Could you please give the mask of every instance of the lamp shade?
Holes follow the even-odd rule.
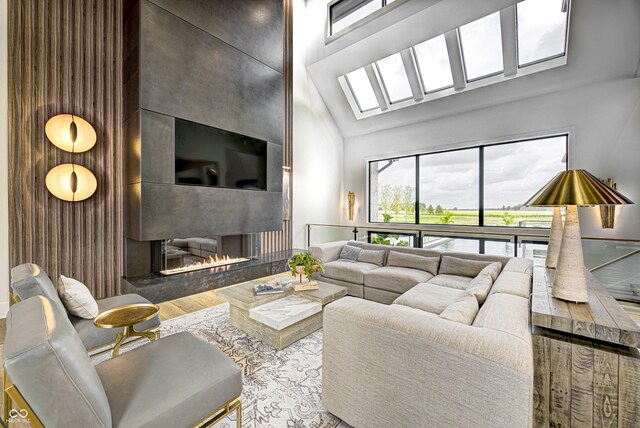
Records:
[[[83,166],[75,164],[61,164],[51,169],[47,174],[45,182],[48,190],[55,196],[60,199],[67,201],[75,202],[84,200],[90,197],[97,190],[97,182],[96,178],[92,172]]]
[[[77,116],[69,114],[60,114],[49,119],[45,126],[45,132],[49,140],[57,147],[68,152],[77,153],[88,151],[95,145],[97,137],[94,129],[90,123],[83,119]]]
[[[609,205],[620,205],[633,204],[633,202],[621,194],[616,190],[609,187],[587,171],[582,169],[570,170],[559,173],[523,205],[528,206],[567,206],[571,205],[580,206]]]

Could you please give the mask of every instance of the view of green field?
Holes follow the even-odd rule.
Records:
[[[552,211],[548,210],[485,210],[484,223],[485,226],[537,227],[549,227],[552,219]],[[451,210],[443,209],[438,211],[442,214],[428,213],[426,209],[420,213],[419,220],[420,224],[439,224],[462,225],[478,225],[478,210]],[[377,222],[392,223],[409,223],[413,224],[415,221],[415,213],[412,211],[401,211],[395,212],[378,210]]]

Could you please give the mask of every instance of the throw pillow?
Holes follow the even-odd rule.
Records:
[[[421,270],[436,275],[438,271],[438,266],[440,262],[440,257],[429,257],[394,251],[390,251],[387,260],[387,266],[403,267]]]
[[[339,259],[351,262],[355,262],[358,260],[358,256],[362,249],[346,244],[342,249],[340,254]]]
[[[493,285],[493,280],[489,273],[484,273],[484,269],[480,274],[473,279],[468,285],[466,289],[466,292],[472,295],[476,298],[479,305],[483,304]]]
[[[464,293],[444,310],[438,317],[462,324],[470,325],[472,324],[479,310],[479,306],[475,297],[467,293]]]
[[[363,250],[359,254],[357,260],[361,262],[369,263],[374,264],[379,266],[383,266],[385,257],[385,251],[381,250]]]
[[[459,258],[450,256],[443,255],[439,271],[440,274],[449,274],[474,278],[487,266],[493,262],[489,261],[483,261]]]
[[[492,262],[480,271],[479,275],[487,274],[491,276],[493,282],[495,282],[499,275],[502,269],[502,264],[499,262]]]
[[[69,313],[75,316],[86,319],[92,319],[96,317],[99,312],[97,303],[87,287],[82,283],[74,279],[60,275],[58,283],[58,293],[65,307]]]

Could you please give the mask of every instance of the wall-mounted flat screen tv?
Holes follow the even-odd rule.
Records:
[[[181,185],[207,186],[246,189],[253,190],[267,190],[267,142],[251,137],[181,119],[175,119],[175,183]]]

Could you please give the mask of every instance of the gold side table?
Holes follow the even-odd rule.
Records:
[[[121,345],[129,338],[134,337],[143,337],[152,341],[159,338],[159,333],[150,331],[136,331],[133,326],[137,324],[148,320],[155,316],[159,311],[159,306],[153,304],[142,303],[126,305],[108,310],[98,315],[94,320],[94,324],[100,328],[124,328],[124,331],[117,333],[115,344],[110,353],[112,357],[118,356]]]

